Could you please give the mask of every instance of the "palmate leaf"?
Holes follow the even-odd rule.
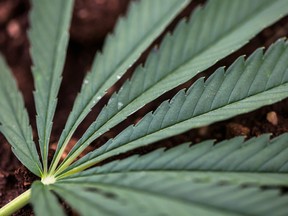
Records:
[[[288,83],[288,46],[285,40],[280,40],[270,47],[264,56],[262,49],[257,49],[245,62],[243,57],[238,58],[225,72],[223,68],[219,68],[208,80],[204,82],[203,78],[198,79],[187,91],[181,90],[177,94],[171,101],[165,101],[159,106],[155,112],[150,112],[135,126],[132,125],[119,134],[116,138],[110,140],[98,149],[91,152],[70,166],[66,171],[73,172],[76,170],[82,170],[104,159],[127,151],[183,132],[189,129],[198,127],[229,118],[236,115],[254,110],[262,106],[274,103],[287,97]]]
[[[32,186],[31,199],[30,201],[33,206],[34,211],[36,215],[47,216],[64,216],[65,214],[58,201],[55,195],[51,192],[50,191],[48,187],[41,182],[37,181],[35,182],[34,182]]]
[[[76,99],[71,113],[68,118],[67,122],[59,141],[55,155],[52,162],[52,171],[55,169],[63,151],[69,140],[80,123],[85,118],[92,108],[101,98],[106,92],[126,71],[139,57],[147,48],[162,32],[165,28],[182,9],[188,4],[190,0],[152,0],[148,1],[132,2],[130,9],[126,18],[121,18],[116,27],[114,34],[109,35],[103,48],[103,52],[97,54],[90,73],[86,77],[84,80],[81,91]]]
[[[278,215],[287,215],[288,211],[288,196],[281,195],[279,190],[262,190],[256,187],[241,187],[233,185],[224,185],[206,182],[194,182],[189,178],[183,178],[182,174],[172,176],[160,175],[156,176],[151,173],[139,172],[134,174],[130,173],[115,176],[107,174],[100,177],[96,175],[92,177],[88,177],[81,179],[65,180],[62,184],[62,181],[51,187],[66,201],[83,215],[87,215],[94,210],[105,210],[110,213],[102,215],[203,215]],[[92,197],[97,197],[100,202],[94,202]],[[102,203],[99,195],[105,198]],[[115,209],[114,206],[116,202],[119,207]],[[110,197],[104,197],[106,193]],[[133,203],[132,209],[130,203]]]
[[[40,149],[44,168],[44,174],[47,170],[47,159],[49,142],[52,126],[52,122],[57,102],[57,96],[61,81],[61,75],[63,68],[68,40],[68,30],[72,12],[73,0],[67,0],[63,1],[55,0],[32,0],[32,9],[30,15],[31,28],[29,32],[29,36],[31,44],[31,54],[34,65],[32,69],[35,86],[35,91],[34,95],[37,114],[37,125]]]
[[[9,143],[12,147],[13,152],[21,162],[23,164],[33,173],[38,176],[40,176],[42,172],[42,167],[38,155],[35,144],[33,140],[32,130],[29,124],[29,119],[28,114],[24,106],[24,102],[21,93],[18,91],[16,83],[12,75],[4,61],[1,55],[0,58],[0,105],[1,109],[0,116],[0,132],[5,136]]]
[[[284,185],[288,186],[288,134],[284,134],[270,141],[269,135],[265,135],[245,141],[243,137],[238,137],[230,140],[226,140],[214,145],[214,141],[211,140],[200,143],[191,147],[189,144],[183,144],[168,150],[161,148],[142,156],[135,155],[126,159],[114,161],[102,166],[92,168],[69,177],[69,179],[76,178],[81,179],[95,175],[99,176],[113,173],[125,176],[127,172],[139,172],[148,171],[156,175],[181,175],[184,177],[193,178],[199,181],[204,181],[227,182],[235,184],[250,183],[264,185]]]
[[[158,97],[165,92],[190,79],[198,73],[209,67],[219,60],[245,44],[252,37],[266,26],[272,23],[282,16],[279,15],[287,13],[288,5],[287,1],[278,1],[262,0],[258,1],[240,0],[212,0],[203,8],[198,7],[189,21],[182,20],[172,35],[166,36],[158,52],[152,51],[144,67],[140,66],[135,72],[133,77],[127,81],[118,93],[113,95],[108,104],[101,112],[97,119],[89,128],[83,136],[75,146],[67,159],[66,165],[70,163],[93,141],[102,134],[125,119],[131,114],[149,102]]]

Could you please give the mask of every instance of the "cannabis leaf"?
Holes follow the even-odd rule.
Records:
[[[33,173],[38,176],[40,176],[42,171],[42,166],[40,162],[36,147],[33,141],[33,137],[31,128],[29,122],[28,114],[25,108],[22,96],[18,89],[15,81],[12,75],[4,61],[2,55],[0,58],[0,104],[1,108],[0,117],[0,130],[6,138],[12,147],[13,152],[21,162],[23,164]]]
[[[262,106],[276,102],[287,97],[288,75],[288,43],[284,40],[280,40],[270,47],[263,56],[263,49],[257,49],[245,62],[243,57],[239,57],[225,72],[224,68],[220,68],[204,82],[204,78],[199,78],[187,91],[183,90],[179,91],[170,101],[165,101],[153,112],[148,113],[143,119],[134,126],[132,125],[119,134],[116,138],[110,140],[104,145],[83,157],[67,169],[70,170],[82,170],[100,161],[109,157],[159,140],[168,137],[181,133],[189,129],[198,127],[229,118],[241,113],[245,113],[256,109]]]
[[[287,1],[236,1],[216,0],[214,1],[209,1],[204,8],[200,7],[196,8],[192,16],[189,21],[182,20],[177,27],[172,35],[167,35],[164,39],[158,51],[152,51],[146,62],[144,67],[140,66],[137,68],[132,78],[125,83],[118,93],[113,95],[107,105],[103,109],[96,120],[89,128],[73,149],[67,158],[63,166],[65,168],[69,164],[93,141],[101,135],[125,119],[132,113],[136,111],[154,99],[171,89],[190,79],[200,72],[211,66],[216,62],[245,44],[266,25],[272,23],[280,17],[282,10],[286,10],[287,6]],[[240,5],[246,10],[239,10]],[[229,19],[227,19],[227,11],[229,11]],[[60,172],[64,168],[59,168]]]
[[[275,215],[283,216],[288,214],[288,196],[280,190],[288,186],[288,133],[273,138],[267,134],[248,139],[238,137],[221,141],[209,140],[196,144],[186,143],[170,148],[160,148],[141,155],[118,156],[125,153],[186,131],[233,117],[279,101],[288,97],[288,43],[286,39],[279,39],[264,52],[264,48],[259,48],[246,59],[241,55],[229,68],[220,67],[207,78],[200,77],[187,89],[180,90],[172,99],[164,101],[155,110],[148,113],[137,123],[129,126],[117,135],[79,159],[79,155],[97,138],[164,93],[188,81],[244,45],[265,27],[275,22],[288,13],[288,0],[210,0],[203,6],[195,7],[192,17],[182,19],[172,32],[164,36],[160,45],[152,48],[144,64],[137,66],[133,74],[118,91],[113,94],[96,119],[61,162],[61,157],[76,129],[110,87],[114,85],[160,35],[182,10],[189,4],[190,0],[151,0],[133,1],[126,16],[120,18],[113,34],[109,35],[101,52],[97,53],[90,72],[86,76],[59,140],[52,162],[48,164],[49,143],[68,41],[68,32],[74,1],[42,0],[32,0],[32,10],[30,16],[31,27],[29,34],[33,64],[32,70],[35,87],[34,96],[37,114],[36,119],[41,159],[39,158],[23,100],[16,83],[1,56],[0,59],[0,130],[11,145],[14,153],[27,168],[42,179],[32,182],[32,187],[0,209],[0,215],[10,215],[30,202],[36,214],[45,216],[66,215],[62,202],[66,203],[81,215],[188,215]]]
[[[37,126],[39,139],[39,143],[45,175],[47,171],[49,143],[52,126],[53,117],[55,112],[57,101],[56,99],[61,82],[61,75],[63,68],[66,52],[68,40],[68,29],[70,22],[72,12],[73,0],[64,0],[66,1],[53,0],[49,1],[45,0],[32,0],[33,7],[30,16],[31,28],[29,32],[29,36],[31,43],[31,54],[34,65],[32,69],[35,86],[35,91],[34,95],[37,114]]]
[[[179,178],[174,175],[173,177],[161,176],[156,177],[145,173],[130,178],[127,176],[119,178],[107,179],[98,184],[89,182],[89,184],[84,183],[80,184],[61,183],[51,186],[61,198],[69,197],[66,201],[76,210],[85,216],[91,215],[91,213],[96,212],[100,215],[125,215],[129,214],[138,215],[174,215],[178,214],[183,215],[222,215],[228,216],[237,215],[272,215],[283,216],[288,213],[287,202],[288,196],[281,196],[279,190],[262,190],[256,187],[243,188],[235,186],[219,185],[211,183],[198,183],[182,177],[180,173]]]
[[[288,152],[288,134],[284,134],[270,141],[269,135],[263,135],[257,138],[253,138],[244,142],[244,137],[238,137],[230,140],[226,140],[216,144],[211,140],[205,141],[197,145],[183,144],[170,149],[161,148],[142,156],[135,155],[126,159],[114,161],[102,166],[93,168],[75,175],[68,177],[73,180],[75,178],[80,180],[87,179],[92,179],[91,176],[102,179],[103,176],[114,176],[121,175],[126,176],[128,172],[135,173],[135,172],[148,171],[157,175],[164,175],[169,173],[177,176],[181,170],[181,175],[189,177],[198,181],[206,181],[208,180],[218,182],[233,182],[233,184],[249,183],[265,185],[288,185],[287,179],[288,177],[288,158],[286,157]],[[183,171],[191,171],[190,173]]]
[[[288,211],[288,195],[281,196],[279,190],[261,190],[257,185],[287,185],[288,171],[288,134],[284,134],[270,141],[269,135],[265,135],[245,141],[243,137],[223,141],[215,145],[213,140],[207,141],[191,146],[186,143],[170,149],[159,149],[142,156],[135,155],[126,159],[114,161],[102,166],[93,168],[62,180],[51,187],[77,211],[84,215],[88,215],[95,210],[104,215],[126,215],[129,208],[129,213],[137,212],[141,215],[157,215],[161,213],[167,215],[172,215],[183,211],[184,215],[188,214],[223,215],[285,215]],[[250,186],[245,188],[241,187],[242,183]],[[169,202],[174,199],[174,204]]]
[[[60,216],[64,216],[65,214],[63,210],[58,202],[56,197],[47,187],[42,184],[43,183],[38,181],[33,183],[32,188],[33,194],[32,192],[31,201],[33,203],[37,203],[37,205],[34,205],[34,209],[36,214],[38,215],[55,216],[55,215]]]
[[[154,40],[158,37],[169,23],[185,6],[190,1],[186,0],[171,0],[167,1],[163,0],[156,0],[154,1],[142,1],[138,3],[132,3],[127,18],[120,19],[115,29],[115,33],[108,36],[102,52],[97,54],[92,67],[92,71],[88,74],[84,80],[81,91],[78,97],[76,98],[75,103],[59,141],[55,155],[52,162],[52,172],[56,167],[58,162],[69,140],[80,123],[90,111],[93,106],[97,103],[106,92],[126,71],[134,63],[150,44]]]

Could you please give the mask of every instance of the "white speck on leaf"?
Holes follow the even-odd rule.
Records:
[[[123,103],[119,102],[118,103],[118,109],[121,109],[123,107]]]

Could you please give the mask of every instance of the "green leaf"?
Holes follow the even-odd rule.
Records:
[[[232,185],[224,185],[206,182],[195,182],[190,178],[183,177],[181,172],[171,176],[163,175],[153,175],[153,173],[139,172],[135,173],[105,174],[100,176],[96,175],[80,179],[68,179],[56,185],[63,190],[59,190],[59,195],[61,196],[77,209],[81,210],[83,215],[93,208],[105,208],[114,211],[113,203],[116,202],[129,206],[128,202],[132,202],[135,208],[141,208],[143,212],[147,211],[149,215],[158,215],[159,211],[165,211],[165,215],[248,215],[286,215],[288,212],[287,201],[288,203],[288,196],[281,195],[279,190],[262,190],[257,187],[239,187]],[[90,192],[89,200],[87,199],[88,191],[93,191],[93,188],[95,192],[103,190],[110,193],[113,200],[104,201],[97,203],[99,205],[93,206],[93,194]],[[128,213],[126,208],[119,208],[116,215],[138,215],[135,210]],[[84,196],[87,200],[86,205],[82,204]]]
[[[12,75],[2,57],[0,55],[0,105],[1,109],[0,116],[0,130],[6,138],[11,146],[14,153],[21,162],[24,165],[32,172],[36,175],[40,176],[42,172],[42,167],[38,155],[35,144],[33,140],[32,130],[29,123],[29,119],[28,114],[24,106],[24,102],[21,94],[18,89],[15,81]]]
[[[48,186],[43,184],[39,181],[37,181],[32,184],[32,188],[31,199],[30,201],[33,206],[34,211],[36,215],[37,216],[64,216],[65,214],[56,197],[48,188]]]
[[[183,203],[176,203],[169,200],[148,195],[140,196],[137,194],[125,191],[113,190],[105,190],[105,188],[85,187],[78,185],[61,184],[59,185],[51,185],[51,188],[78,212],[83,216],[98,215],[144,215],[148,216],[155,215],[192,215],[188,213],[195,209],[188,205]],[[201,213],[206,211],[201,210]]]
[[[104,145],[88,154],[71,166],[68,170],[79,169],[84,169],[104,159],[127,151],[186,131],[190,129],[206,125],[257,109],[262,106],[274,103],[287,97],[288,81],[288,44],[285,40],[280,40],[270,47],[264,56],[262,49],[257,49],[245,62],[243,57],[238,58],[225,72],[221,67],[204,82],[202,78],[198,79],[187,91],[182,90],[177,93],[171,101],[164,101],[155,112],[148,113],[137,125],[128,127],[115,138],[110,140]]]
[[[86,171],[82,172],[81,176],[92,172],[95,173],[107,173],[138,170],[157,170],[161,169],[170,170],[202,170],[211,171],[215,170],[222,171],[249,172],[255,172],[288,173],[288,158],[284,156],[288,154],[288,134],[286,133],[270,140],[269,135],[262,135],[256,138],[252,138],[244,142],[244,137],[238,137],[215,144],[214,140],[210,140],[191,146],[191,144],[183,144],[169,149],[161,148],[142,156],[136,155],[130,157],[126,159],[114,161],[102,166],[93,168]]]
[[[270,185],[288,185],[288,134],[284,134],[272,140],[269,139],[269,135],[265,135],[245,141],[243,137],[239,137],[229,140],[222,141],[216,145],[212,140],[206,141],[191,147],[189,144],[183,144],[167,150],[162,148],[142,156],[135,155],[126,159],[114,161],[102,166],[92,168],[69,177],[73,178],[110,173],[114,173],[142,171],[152,171],[165,175],[165,172],[174,173],[176,176],[178,172],[191,171],[184,175],[192,176],[199,181],[206,181],[209,179],[218,182],[220,181],[225,182],[229,181],[237,184],[242,183],[248,183]]]
[[[120,19],[113,34],[109,35],[103,48],[103,52],[96,55],[91,71],[84,80],[81,91],[75,101],[73,109],[68,119],[63,132],[60,138],[55,155],[53,159],[53,165],[52,170],[55,169],[63,151],[69,140],[78,126],[87,115],[91,109],[101,98],[106,92],[126,71],[139,57],[147,48],[162,32],[165,28],[182,9],[188,4],[189,0],[155,0],[153,1],[148,1],[132,2],[130,9],[127,16]]]
[[[63,68],[68,40],[68,31],[72,12],[73,0],[67,0],[63,1],[55,0],[32,0],[32,10],[30,14],[30,20],[31,28],[29,32],[29,36],[31,44],[31,54],[34,65],[32,69],[35,86],[35,91],[34,95],[37,114],[37,126],[41,153],[45,174],[47,170],[47,160],[49,147],[49,142],[52,126],[52,122],[57,102],[57,96],[61,81],[61,75]]]
[[[288,2],[285,0],[276,1],[264,0],[254,1],[244,0],[214,0],[209,2],[204,8],[197,8],[189,21],[182,20],[172,35],[167,35],[158,52],[152,51],[144,67],[140,66],[136,70],[133,77],[125,83],[118,93],[113,95],[108,104],[101,112],[95,122],[91,125],[66,159],[68,165],[92,142],[102,134],[106,132],[111,128],[127,118],[128,116],[165,92],[192,78],[198,73],[211,66],[216,62],[244,45],[251,38],[266,26],[274,22],[288,12]]]

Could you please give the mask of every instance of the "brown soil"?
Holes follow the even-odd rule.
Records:
[[[75,8],[71,30],[71,40],[70,40],[63,81],[59,96],[59,104],[57,109],[51,142],[56,143],[70,111],[75,97],[80,88],[82,78],[89,68],[96,50],[101,48],[105,35],[112,30],[116,20],[119,15],[124,13],[127,7],[128,0],[76,0]],[[33,128],[35,128],[35,112],[32,92],[33,86],[30,70],[31,60],[29,54],[29,45],[26,34],[28,26],[27,14],[30,7],[28,0],[2,0],[0,3],[0,48],[13,72],[23,93]],[[186,141],[198,142],[205,139],[214,139],[221,140],[239,135],[243,135],[247,137],[257,136],[264,133],[270,133],[275,136],[288,131],[288,99],[276,104],[262,108],[251,113],[238,116],[234,118],[205,127],[192,130],[180,135],[157,143],[152,147],[146,148],[142,148],[131,153],[144,153],[153,148],[160,146],[170,147]],[[0,206],[2,206],[30,187],[31,183],[35,178],[18,161],[12,153],[9,145],[2,135],[0,135]],[[239,51],[225,59],[211,69],[206,71],[207,75],[218,66],[229,65],[238,56],[242,54],[249,54],[258,47],[262,46],[266,46],[270,44],[280,37],[288,35],[288,16],[276,24],[265,30]],[[155,108],[161,100],[170,96],[176,91],[170,93],[136,113],[130,120],[119,126],[114,130],[95,142],[94,146],[100,145],[110,137],[115,136],[122,127],[138,120],[148,110]],[[98,113],[102,105],[94,108],[92,113],[84,122],[75,135],[74,141],[78,139],[81,134]],[[31,207],[27,206],[15,214],[16,216],[25,215],[33,215]],[[191,4],[179,17],[189,14],[195,4]],[[145,53],[142,58],[139,62],[143,61],[145,57]],[[174,23],[168,29],[173,29]],[[52,151],[56,145],[52,145]]]

